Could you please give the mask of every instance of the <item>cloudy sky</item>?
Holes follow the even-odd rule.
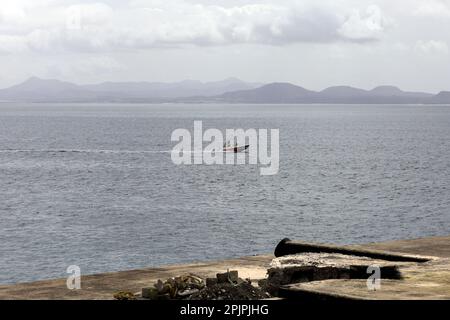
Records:
[[[208,81],[234,77],[257,82],[287,81],[315,90],[338,84],[370,88],[380,84],[397,85],[403,89],[436,92],[450,89],[450,0],[207,0],[103,0],[96,1],[74,0],[0,0],[0,88],[20,82],[31,76],[60,79],[80,83],[89,83],[105,81],[177,81],[185,79]]]

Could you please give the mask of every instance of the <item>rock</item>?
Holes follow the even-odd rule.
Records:
[[[217,282],[220,283],[224,283],[228,282],[228,273],[218,273],[216,274]]]
[[[232,283],[237,283],[239,279],[238,275],[238,271],[229,271],[228,273],[229,281],[234,282]]]
[[[259,279],[257,283],[260,289],[261,288],[263,290],[267,290],[268,284],[268,280],[266,279]]]
[[[188,295],[189,290],[197,290],[197,291],[193,291],[189,294],[192,294],[200,290],[205,287],[205,285],[201,277],[191,274],[181,276],[169,278],[163,282],[160,278],[154,285],[154,288],[142,288],[142,294],[143,298],[147,297],[150,299],[165,299],[168,294],[169,299],[174,299],[181,296]]]
[[[122,291],[118,292],[113,295],[114,299],[119,300],[136,300],[136,299],[135,295],[131,292],[127,291]]]
[[[267,293],[259,288],[254,287],[249,283],[244,281],[239,284],[233,284],[229,282],[225,283],[217,284],[210,287],[206,287],[198,292],[188,297],[187,299],[192,300],[247,300],[264,299],[268,297]]]
[[[161,300],[177,299],[182,300],[208,300],[212,299],[223,300],[250,300],[267,298],[267,294],[265,290],[253,286],[249,278],[245,280],[238,278],[238,272],[237,270],[219,274],[218,273],[216,278],[206,278],[206,287],[203,278],[192,275],[168,278],[166,281],[159,280],[155,283],[155,287],[142,288],[142,299]]]
[[[232,270],[234,271],[229,271],[225,273],[217,273],[216,278],[217,276],[218,283],[223,283],[230,282],[237,283],[239,279],[237,270]]]
[[[182,297],[186,297],[191,295],[200,291],[199,289],[192,289],[188,290],[180,291],[177,293],[178,296],[184,298]]]
[[[210,287],[217,284],[218,283],[218,279],[216,278],[206,278],[206,286],[209,287]]]
[[[170,300],[171,298],[170,294],[168,293],[164,294],[161,294],[157,296],[157,299],[160,300]]]
[[[158,290],[154,287],[149,287],[145,288],[142,288],[142,297],[148,299],[156,300],[158,297]]]

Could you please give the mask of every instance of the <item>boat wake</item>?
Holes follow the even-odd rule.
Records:
[[[94,149],[4,149],[0,151],[0,153],[91,153],[106,154],[110,153],[111,154],[132,154],[155,153],[171,153],[171,150],[116,150]]]
[[[223,153],[228,152],[223,150],[211,151],[197,151],[175,150],[119,150],[97,149],[0,149],[0,153],[83,153],[106,154],[149,154],[166,153],[179,152],[195,154],[198,153],[213,153],[211,152],[219,153]]]

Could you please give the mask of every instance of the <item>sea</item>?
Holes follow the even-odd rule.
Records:
[[[339,244],[355,244],[450,234],[450,106],[400,105],[276,105],[218,104],[56,104],[0,103],[0,284],[66,277],[68,265],[80,266],[81,275],[96,273],[271,253],[279,241],[286,237],[297,240]],[[279,129],[279,169],[276,175],[261,175],[259,164],[223,165],[192,164],[176,165],[170,157],[176,143],[170,139],[174,129],[185,128],[192,132],[195,120],[202,121],[203,129]]]

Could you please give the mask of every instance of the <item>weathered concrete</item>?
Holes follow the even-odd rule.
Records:
[[[402,280],[384,279],[382,276],[379,289],[374,291],[368,289],[366,279],[351,279],[347,280],[335,279],[317,281],[287,285],[279,289],[279,294],[284,297],[289,298],[316,300],[316,299],[323,300],[333,299],[346,300],[350,299],[387,300],[405,300],[418,299],[425,300],[450,299],[450,259],[444,258],[421,264],[416,264],[399,268],[403,278]]]
[[[305,283],[329,279],[367,279],[369,275],[367,273],[367,267],[375,265],[380,268],[381,273],[384,278],[395,279],[401,279],[400,266],[407,266],[411,262],[397,262],[373,259],[366,257],[338,254],[340,253],[327,253],[306,252],[297,254],[283,256],[274,259],[268,271],[267,289],[271,294],[278,295],[278,289],[282,286],[288,291],[292,286],[284,286],[293,283]]]
[[[271,255],[260,255],[205,263],[198,263],[166,266],[162,267],[106,273],[92,275],[82,276],[80,290],[68,290],[66,286],[66,279],[61,279],[47,280],[34,282],[0,286],[0,299],[112,299],[115,292],[122,291],[130,291],[134,293],[140,293],[143,288],[152,286],[159,279],[165,279],[172,277],[189,274],[194,274],[203,278],[210,277],[215,277],[217,273],[226,272],[227,269],[238,270],[239,274],[242,278],[249,278],[253,280],[264,279],[270,262],[274,257]]]
[[[405,246],[400,249],[394,242],[383,244],[373,244],[365,246],[352,246],[352,250],[364,252],[369,248],[378,250],[387,248],[397,251],[402,251],[414,254],[420,253],[427,254],[429,260],[425,262],[406,262],[400,257],[400,261],[380,261],[373,259],[362,258],[355,256],[347,256],[336,263],[336,259],[332,256],[313,259],[313,263],[309,263],[308,253],[281,257],[287,260],[295,261],[299,264],[306,266],[311,265],[316,269],[325,268],[330,269],[322,279],[318,278],[308,282],[298,282],[282,286],[277,290],[279,295],[286,298],[307,299],[313,300],[320,299],[376,299],[391,300],[414,299],[450,299],[450,250],[450,237],[440,237],[403,241],[398,241],[398,245]],[[377,290],[371,290],[367,285],[367,275],[355,276],[350,275],[349,279],[342,279],[337,271],[345,271],[345,266],[352,268],[355,263],[359,265],[379,265],[381,269],[381,287]],[[396,267],[400,277],[393,277],[382,268],[387,264]],[[283,271],[281,267],[277,273],[290,274],[289,268]],[[431,258],[429,254],[437,254]],[[323,252],[320,256],[327,256]]]
[[[176,265],[154,268],[97,274],[82,277],[82,290],[67,290],[65,279],[47,280],[35,282],[0,286],[0,299],[111,299],[114,293],[121,290],[127,290],[133,292],[141,292],[142,288],[151,286],[157,280],[191,273],[199,275],[203,278],[210,277],[215,277],[216,273],[225,272],[229,269],[238,271],[241,277],[255,280],[264,278],[274,255],[262,255],[249,257],[203,263]],[[410,240],[404,240],[358,246],[348,246],[352,248],[361,248],[392,251],[429,256],[450,257],[450,236]],[[423,269],[411,270],[407,273],[407,277],[422,279],[419,285],[426,283],[426,279],[435,279],[431,282],[444,282],[449,279],[450,264],[443,263],[440,268],[429,273]],[[365,287],[365,280],[347,280],[359,282]],[[329,288],[331,293],[332,288],[338,288],[339,284],[332,287],[323,285]],[[356,292],[356,297],[363,297],[357,295],[368,294],[361,292]],[[325,280],[330,282],[336,281],[341,284],[343,280]],[[387,287],[387,283],[382,282],[382,288]]]

